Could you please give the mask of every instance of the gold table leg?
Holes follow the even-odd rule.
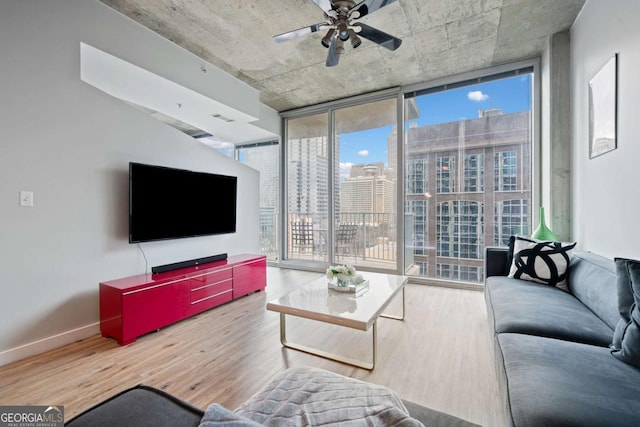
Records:
[[[280,339],[281,343],[284,347],[289,348],[343,363],[369,370],[373,370],[375,366],[377,354],[377,319],[373,322],[372,329],[372,362],[363,361],[335,354],[311,347],[300,344],[289,342],[286,337],[286,318],[284,313],[280,313]],[[404,320],[405,316],[405,290],[403,285],[402,290],[402,316],[395,316],[382,314],[379,316],[397,320]]]
[[[373,370],[375,366],[376,360],[377,336],[377,320],[373,322],[372,329],[372,362],[363,361],[339,355],[304,345],[290,342],[286,339],[286,322],[284,313],[280,313],[280,341],[284,347],[293,349],[332,360],[369,370]]]
[[[401,292],[402,290],[402,315],[400,316],[396,316],[384,314],[385,313],[380,314],[380,317],[383,317],[398,320],[404,320],[405,316],[405,287],[403,286]]]

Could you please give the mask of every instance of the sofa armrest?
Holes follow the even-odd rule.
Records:
[[[161,390],[145,385],[138,386],[125,390],[83,412],[70,420],[64,425],[71,427],[110,427],[114,426],[125,427],[197,427],[204,415],[203,411]]]
[[[508,276],[508,261],[509,249],[506,247],[485,247],[485,277],[496,276]]]

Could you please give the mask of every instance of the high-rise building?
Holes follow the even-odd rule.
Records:
[[[398,169],[397,154],[398,145],[397,136],[397,126],[393,126],[390,134],[387,140],[387,150],[388,162],[387,167],[391,172],[391,176],[397,176]]]
[[[277,259],[278,204],[279,186],[279,147],[277,143],[269,144],[264,144],[247,146],[238,148],[239,160],[260,172],[260,238],[261,252],[266,255],[271,259]]]
[[[328,169],[327,146],[328,142],[326,137],[315,137],[311,138],[293,139],[288,140],[288,212],[292,214],[305,215],[328,212],[328,198],[329,194],[327,177]]]
[[[384,174],[384,166],[381,162],[376,164],[353,165],[351,171],[351,175],[341,183],[340,192],[340,204],[342,213],[347,213],[388,214],[393,212],[394,202],[393,196],[395,183]]]
[[[260,204],[261,208],[274,208],[278,206],[279,182],[279,149],[277,144],[266,145],[244,149],[241,146],[241,161],[260,172]]]
[[[483,249],[485,245],[505,245],[512,234],[526,235],[530,233],[531,207],[531,111],[506,114],[497,109],[480,112],[479,118],[425,126],[416,126],[407,128],[405,158],[405,212],[413,216],[413,251],[415,263],[420,266],[422,276],[438,278],[479,282],[483,280]]]

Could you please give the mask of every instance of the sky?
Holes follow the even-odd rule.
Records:
[[[530,110],[532,102],[531,95],[531,74],[477,84],[417,97],[416,102],[419,112],[419,117],[411,122],[421,126],[477,118],[479,109],[501,108],[505,114]],[[383,127],[340,135],[340,154],[341,174],[344,178],[352,164],[356,164],[380,162],[387,163],[387,139],[392,130],[392,125]]]
[[[419,117],[409,122],[421,126],[477,118],[479,109],[485,109],[500,108],[505,114],[530,110],[532,102],[531,97],[531,74],[528,74],[464,87],[420,96],[415,98],[419,113]],[[348,177],[352,164],[360,164],[381,162],[387,165],[387,141],[392,129],[392,125],[356,132],[340,134],[340,175],[341,179]],[[205,143],[233,158],[234,147],[232,143],[222,141],[214,137],[200,139]]]

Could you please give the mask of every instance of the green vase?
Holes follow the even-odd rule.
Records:
[[[545,216],[544,207],[540,207],[540,215],[539,221],[540,221],[539,225],[533,233],[531,237],[537,240],[550,241],[559,241],[558,236],[551,231],[547,226],[545,222]]]

